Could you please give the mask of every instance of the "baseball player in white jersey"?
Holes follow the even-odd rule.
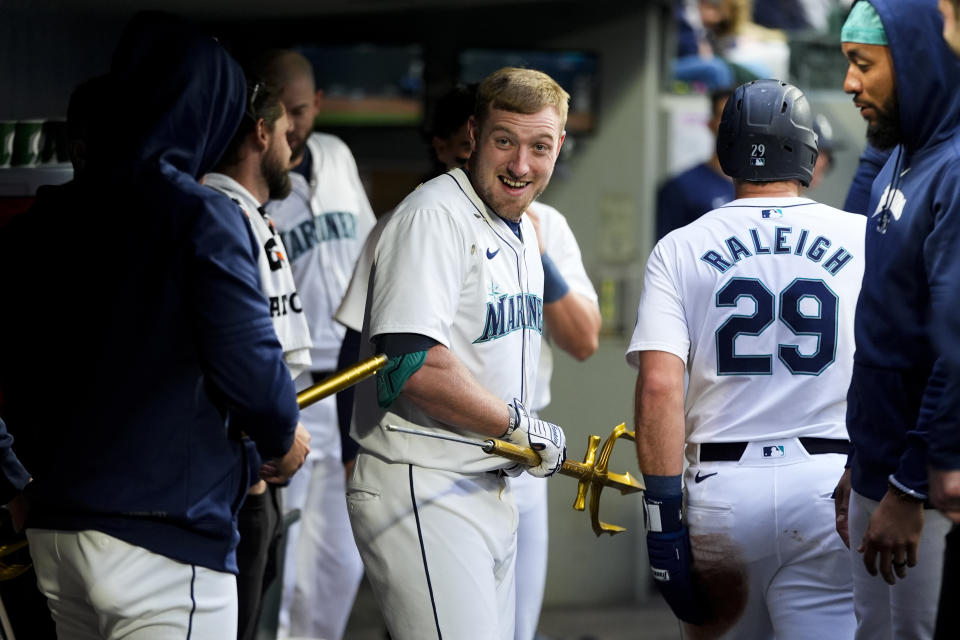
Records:
[[[855,626],[850,565],[842,541],[835,535],[832,490],[846,460],[845,398],[852,369],[854,312],[863,272],[864,218],[799,197],[800,186],[809,184],[818,150],[809,104],[799,89],[775,80],[760,80],[738,87],[724,110],[717,145],[722,169],[735,180],[736,200],[665,236],[648,260],[636,327],[626,360],[639,369],[636,394],[637,451],[647,488],[644,501],[650,567],[657,586],[692,637],[819,639],[852,637]],[[680,493],[684,451],[687,459],[685,501]],[[684,371],[690,376],[684,400]]]
[[[316,90],[311,63],[298,53],[278,50],[264,55],[258,66],[259,74],[281,90],[281,97],[294,124],[290,137],[294,166],[291,172],[292,192],[288,198],[268,203],[267,209],[281,232],[310,329],[312,370],[296,380],[300,390],[334,371],[345,329],[333,320],[366,237],[375,221],[350,150],[337,136],[311,132],[322,93]],[[279,635],[330,640],[341,638],[364,570],[351,533],[344,497],[345,475],[341,461],[335,397],[330,397],[302,411],[301,418],[313,437],[314,447],[306,464],[284,493],[285,509],[301,509],[300,522],[288,531]]]
[[[547,185],[562,142],[568,96],[551,78],[537,71],[507,68],[490,75],[478,88],[478,112],[469,125],[474,150],[468,173],[457,168],[424,184],[401,203],[386,224],[375,250],[363,331],[391,361],[375,383],[358,385],[352,434],[361,446],[346,493],[351,521],[368,576],[392,637],[400,640],[432,637],[513,639],[517,511],[504,472],[523,469],[468,445],[392,431],[389,426],[409,427],[442,436],[452,433],[478,441],[497,436],[538,450],[543,462],[527,471],[543,477],[557,472],[565,456],[565,439],[560,427],[530,417],[523,405],[532,400],[543,322],[543,273],[533,224],[523,212]]]
[[[549,343],[555,341],[563,349],[581,361],[596,351],[601,320],[595,291],[583,265],[580,249],[564,216],[554,208],[541,203],[534,203],[526,211],[536,230],[545,274],[543,337],[533,402],[533,415],[538,415],[549,403],[553,358]],[[511,488],[518,511],[516,578],[516,640],[531,640],[535,636],[543,599],[547,568],[548,532],[546,481],[528,473],[510,478]],[[475,92],[472,88],[455,87],[437,102],[431,139],[435,161],[447,170],[465,165],[470,155],[467,122],[473,111]],[[380,219],[370,234],[335,319],[351,330],[361,333],[369,279],[375,248],[390,213]],[[466,149],[459,143],[461,138],[467,141]]]
[[[552,206],[537,202],[528,209],[528,214],[537,229],[540,251],[545,274],[544,301],[544,337],[538,368],[532,411],[537,417],[550,403],[550,384],[553,368],[553,354],[550,346],[554,344],[579,360],[584,360],[596,350],[601,322],[596,293],[584,267],[579,246],[564,216]],[[519,514],[517,567],[516,640],[531,640],[535,637],[542,604],[547,572],[548,529],[547,506],[547,482],[528,474],[522,474],[509,480]]]
[[[310,334],[288,259],[278,231],[261,206],[270,198],[285,198],[290,192],[289,166],[291,153],[287,138],[291,125],[277,92],[262,82],[251,79],[248,83],[247,110],[239,128],[215,170],[204,177],[204,184],[232,198],[246,218],[259,246],[257,262],[261,290],[268,301],[274,328],[284,352],[284,359],[293,379],[310,368]],[[248,448],[248,455],[253,464],[249,474],[254,481],[238,514],[239,544],[237,550],[238,640],[253,640],[257,630],[265,584],[275,577],[267,568],[282,525],[277,485],[268,486],[260,477],[259,457]],[[298,426],[303,438],[310,438],[305,428]]]

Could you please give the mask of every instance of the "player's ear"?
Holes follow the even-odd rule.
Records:
[[[441,156],[446,150],[447,145],[446,140],[437,136],[433,136],[431,142],[432,147],[436,156]]]
[[[566,131],[564,129],[560,134],[556,150],[555,159],[559,157],[559,154],[565,139],[566,135]]]
[[[468,135],[471,146],[471,154],[476,152],[478,145],[479,133],[477,120],[473,114],[469,118],[467,123],[468,127]]]
[[[264,119],[262,118],[258,118],[254,130],[257,148],[260,150],[265,150],[269,145],[271,132]]]
[[[323,99],[323,89],[317,89],[314,94],[313,100],[313,104],[314,110],[319,110],[320,105]]]

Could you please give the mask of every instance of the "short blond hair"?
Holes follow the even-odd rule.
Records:
[[[567,121],[569,95],[558,83],[545,73],[531,69],[511,67],[504,67],[486,77],[478,86],[475,113],[478,125],[482,126],[491,109],[498,109],[515,113],[534,114],[549,106],[556,108],[560,118],[560,132],[564,130]]]

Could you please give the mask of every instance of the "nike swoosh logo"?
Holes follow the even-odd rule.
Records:
[[[492,259],[499,253],[500,249],[499,247],[496,251],[490,252],[492,251],[488,248],[486,251],[486,255],[488,259]]]
[[[718,472],[715,472],[704,475],[701,475],[698,469],[695,479],[695,483],[699,483],[710,477],[714,476],[718,474]]]

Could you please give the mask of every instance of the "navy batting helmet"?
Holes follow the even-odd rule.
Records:
[[[722,170],[731,178],[755,182],[766,182],[797,179],[806,187],[810,183],[818,153],[817,136],[813,129],[813,116],[807,99],[798,88],[781,81],[769,79],[752,81],[737,88],[724,108],[717,137],[717,153]]]

